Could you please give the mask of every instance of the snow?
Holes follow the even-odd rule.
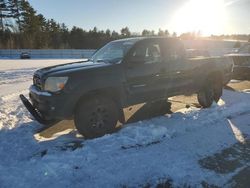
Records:
[[[76,61],[80,61],[82,59],[44,59],[42,60],[0,60],[0,97],[6,95],[21,91],[25,89],[29,88],[32,82],[32,77],[34,72],[38,69],[44,67],[61,64],[68,63]]]
[[[239,80],[230,80],[230,83],[238,83],[242,81]]]
[[[8,61],[0,60],[0,160],[0,187],[93,187],[142,187],[148,184],[153,187],[170,179],[174,186],[182,186],[201,187],[202,181],[222,187],[242,168],[238,168],[233,172],[225,174],[220,174],[201,166],[199,161],[237,143],[244,143],[250,136],[250,94],[246,92],[236,92],[224,90],[223,97],[219,104],[214,104],[210,109],[200,109],[192,107],[188,109],[182,109],[175,113],[126,125],[119,131],[111,135],[106,135],[100,138],[89,140],[85,140],[77,135],[77,131],[69,129],[54,135],[48,140],[34,133],[42,126],[33,120],[18,98],[20,93],[27,95],[33,72],[38,68],[50,65],[63,63],[67,60],[42,60],[32,61],[12,60]]]
[[[9,57],[1,56],[0,55],[0,59],[9,59]]]
[[[246,92],[244,93],[250,93],[250,89],[246,89],[242,91]]]

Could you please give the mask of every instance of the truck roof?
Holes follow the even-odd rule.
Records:
[[[159,40],[163,39],[161,40],[175,41],[179,41],[179,39],[171,37],[166,37],[156,36],[152,36],[150,37],[134,37],[121,39],[115,40],[113,41],[135,41],[148,40],[155,39]]]

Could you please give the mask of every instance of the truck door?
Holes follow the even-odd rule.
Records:
[[[136,44],[131,50],[126,58],[125,62],[126,76],[126,86],[128,97],[128,103],[133,104],[152,100],[156,100],[164,96],[164,89],[161,85],[161,74],[163,58],[162,57],[162,52],[160,42],[153,40],[147,41],[141,41]]]
[[[177,40],[175,41],[167,41],[163,44],[164,54],[164,60],[163,64],[165,68],[164,81],[167,84],[165,88],[166,88],[166,92],[168,96],[172,96],[175,95],[188,93],[193,90],[193,78],[195,73],[194,68],[195,67],[190,66],[185,56],[185,51],[183,46],[181,42]]]

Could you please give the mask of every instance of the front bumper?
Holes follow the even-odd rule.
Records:
[[[31,102],[25,97],[22,95],[20,95],[20,98],[25,106],[35,119],[39,122],[43,124],[50,124],[56,120],[71,119],[73,112],[73,107],[70,103],[68,99],[68,95],[62,92],[63,93],[56,94],[52,94],[48,92],[42,92],[37,89],[33,84],[30,88],[30,90],[29,97]]]
[[[33,107],[33,106],[25,96],[21,94],[20,97],[21,100],[24,105],[31,114],[39,123],[43,124],[48,125],[52,123],[52,120],[47,120],[42,116],[40,112]]]

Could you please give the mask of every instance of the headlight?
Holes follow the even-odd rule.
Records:
[[[44,89],[44,90],[52,92],[56,92],[62,90],[65,86],[66,83],[68,79],[68,77],[48,77],[45,82]]]

